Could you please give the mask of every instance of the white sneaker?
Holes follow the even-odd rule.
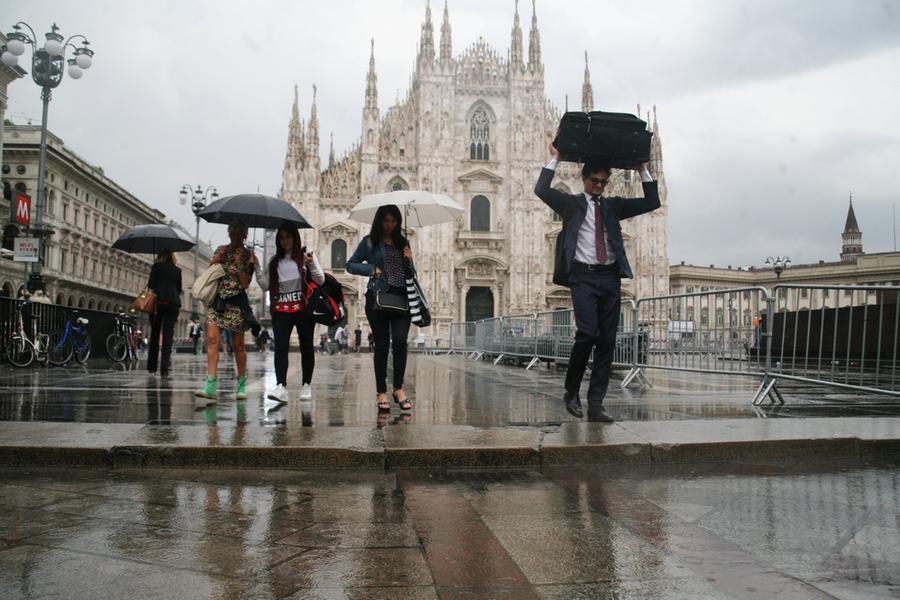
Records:
[[[288,402],[289,398],[288,390],[284,384],[278,384],[272,391],[268,393],[267,397],[272,400],[280,402]]]
[[[304,383],[301,390],[300,397],[301,400],[309,400],[312,398],[312,394],[311,385],[307,383]]]

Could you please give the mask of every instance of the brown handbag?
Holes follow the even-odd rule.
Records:
[[[157,301],[156,294],[149,289],[146,289],[138,295],[132,302],[131,308],[137,311],[149,314],[155,314]]]

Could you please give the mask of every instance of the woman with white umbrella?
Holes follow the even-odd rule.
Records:
[[[390,347],[393,351],[393,398],[402,410],[411,410],[412,405],[403,389],[407,358],[407,337],[411,321],[408,308],[406,286],[406,263],[412,268],[412,253],[408,241],[402,234],[402,215],[397,205],[385,205],[378,208],[373,219],[369,235],[363,239],[347,262],[347,271],[353,274],[369,277],[366,295],[365,312],[375,338],[374,363],[377,397],[377,406],[380,412],[391,409],[387,396],[387,356]]]

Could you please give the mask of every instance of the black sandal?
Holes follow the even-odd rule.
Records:
[[[383,401],[378,401],[376,405],[379,411],[389,411],[391,406],[389,402],[386,397]],[[381,396],[383,394],[377,394],[377,398]]]
[[[399,399],[396,394],[396,392],[401,390],[395,390],[392,394],[394,401],[397,403],[401,410],[411,410],[413,406],[411,402],[409,401],[408,397],[402,400]]]

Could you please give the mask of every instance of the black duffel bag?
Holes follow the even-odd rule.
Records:
[[[591,160],[597,160],[613,168],[629,169],[649,161],[652,133],[646,130],[646,122],[631,114],[595,111],[591,112],[568,112],[563,115],[554,145],[560,152],[560,160],[581,163]]]

